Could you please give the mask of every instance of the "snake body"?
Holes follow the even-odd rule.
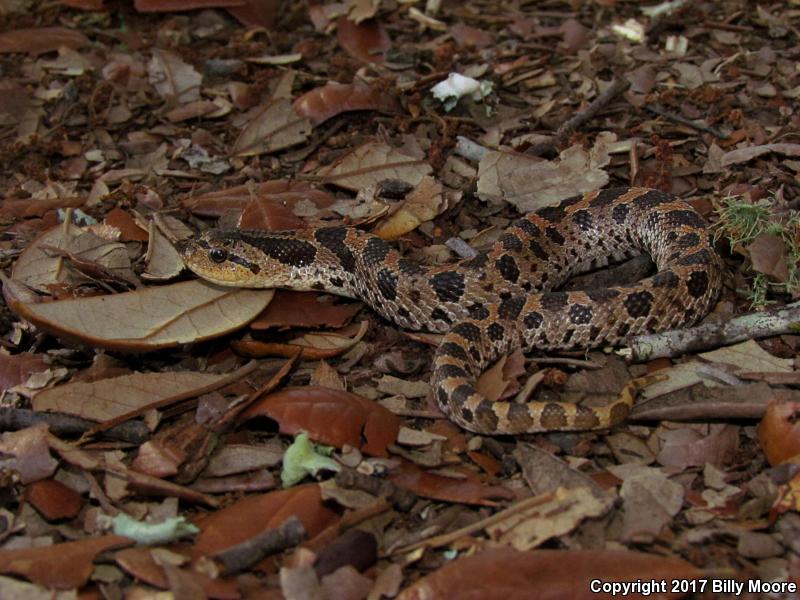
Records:
[[[702,217],[685,202],[666,192],[637,188],[615,188],[585,194],[523,216],[506,229],[492,248],[471,258],[440,266],[426,266],[406,258],[379,237],[351,227],[326,227],[287,231],[210,230],[180,247],[185,264],[201,278],[226,286],[320,290],[360,299],[400,327],[446,334],[434,356],[432,384],[437,403],[460,427],[486,435],[607,428],[623,419],[630,409],[630,399],[621,399],[602,409],[567,403],[490,401],[475,390],[476,379],[489,364],[516,348],[544,350],[587,348],[621,341],[628,336],[656,332],[696,322],[711,309],[721,289],[721,261]],[[658,272],[633,284],[581,291],[556,291],[571,276],[643,253],[650,254]]]

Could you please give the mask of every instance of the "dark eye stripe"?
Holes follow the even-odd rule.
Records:
[[[258,274],[260,271],[260,266],[240,256],[233,255],[228,257],[228,260],[232,262],[240,265],[250,270],[254,274]]]

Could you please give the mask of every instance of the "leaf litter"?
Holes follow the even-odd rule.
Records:
[[[408,6],[370,0],[279,8],[276,2],[67,0],[54,6],[12,2],[1,17],[3,198],[0,204],[0,258],[6,271],[0,329],[3,506],[14,511],[0,541],[0,595],[64,592],[116,596],[170,591],[176,595],[348,598],[591,597],[590,581],[699,580],[772,582],[777,586],[800,582],[797,359],[797,216],[798,192],[796,3],[764,3],[755,9],[735,0],[704,6],[669,1],[644,7],[618,1]],[[172,243],[213,225],[270,230],[353,223],[398,244],[406,255],[435,263],[491,242],[517,215],[608,184],[658,187],[685,197],[711,220],[726,263],[726,291],[707,322],[725,324],[755,306],[789,310],[787,323],[754,336],[738,333],[686,354],[630,364],[604,352],[504,358],[480,379],[491,397],[607,403],[643,374],[660,374],[628,421],[611,432],[561,433],[503,438],[461,432],[430,403],[430,335],[404,335],[360,306],[319,295],[217,288],[183,274]],[[298,473],[299,484],[276,491],[293,436],[332,448],[326,469]],[[168,543],[151,537],[148,549],[107,533],[113,516],[154,532],[187,519],[200,533]],[[464,94],[444,108],[431,91],[452,73],[479,84],[479,98]]]

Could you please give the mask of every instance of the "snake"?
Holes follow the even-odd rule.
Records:
[[[433,357],[432,393],[440,409],[460,426],[475,433],[491,435],[607,429],[623,421],[632,407],[632,400],[624,395],[601,408],[566,402],[489,400],[477,390],[477,379],[488,366],[517,349],[546,352],[585,349],[624,342],[629,337],[692,325],[713,309],[722,287],[722,263],[706,221],[690,204],[669,193],[655,189],[622,187],[584,193],[526,214],[511,222],[489,249],[450,263],[432,266],[409,259],[380,237],[355,227],[335,225],[283,231],[209,229],[180,243],[177,248],[186,266],[202,279],[223,286],[323,291],[363,301],[383,317],[405,329],[444,334]],[[576,291],[560,289],[571,277],[646,253],[655,265],[655,273],[633,283]]]

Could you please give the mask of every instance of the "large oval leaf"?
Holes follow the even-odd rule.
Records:
[[[39,303],[26,303],[6,293],[7,303],[14,312],[43,330],[60,337],[102,348],[124,351],[151,351],[209,339],[223,335],[244,326],[256,317],[271,301],[274,290],[249,290],[216,286],[197,279],[167,286],[153,287],[126,293]]]

